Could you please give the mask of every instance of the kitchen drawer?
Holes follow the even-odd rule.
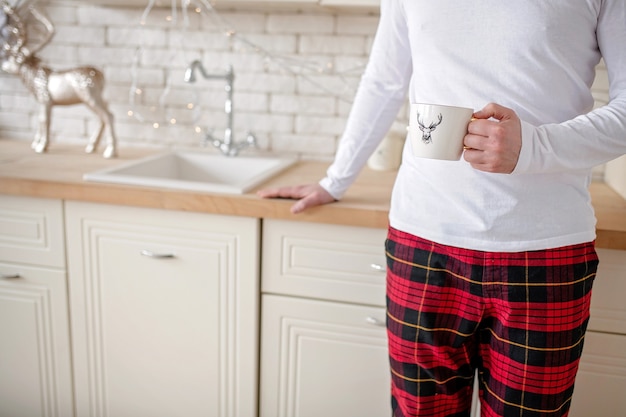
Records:
[[[612,417],[621,417],[626,416],[626,397],[623,392],[626,385],[626,336],[593,332],[587,332],[583,352],[577,377],[571,406],[570,417],[589,417],[593,416]]]
[[[603,249],[598,248],[597,250],[600,261],[598,272],[594,282],[591,306],[591,317],[588,329],[592,330],[613,333],[626,334],[626,304],[623,299],[626,293],[626,251]]]
[[[46,199],[0,195],[0,261],[63,268],[65,267],[63,208],[62,200]]]
[[[274,220],[265,220],[263,228],[262,281],[262,292],[273,293],[382,306],[385,306],[385,267],[384,244],[387,230],[381,229]]]

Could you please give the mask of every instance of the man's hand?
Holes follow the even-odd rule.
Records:
[[[295,214],[299,213],[311,207],[330,203],[335,201],[334,197],[328,193],[325,189],[318,184],[306,184],[308,185],[291,186],[287,186],[269,189],[259,190],[256,194],[263,198],[282,198],[299,199],[291,208],[291,212]]]
[[[466,149],[464,153],[464,158],[473,168],[483,171],[495,173],[511,173],[517,165],[522,143],[521,134],[521,123],[519,118],[513,110],[491,102],[481,110],[475,113],[472,120],[468,126],[468,133],[464,139],[464,145]]]

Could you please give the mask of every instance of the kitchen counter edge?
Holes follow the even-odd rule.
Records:
[[[388,224],[389,201],[396,172],[384,172],[365,169],[341,201],[312,209],[294,216],[289,210],[294,201],[285,199],[262,199],[254,192],[261,188],[317,182],[324,175],[328,162],[302,161],[248,193],[240,195],[207,193],[90,182],[81,179],[84,173],[101,169],[134,159],[164,151],[160,149],[121,147],[120,158],[106,159],[98,154],[85,154],[80,144],[51,144],[50,150],[44,154],[36,154],[30,147],[27,141],[0,139],[0,193],[24,196],[94,202],[98,203],[263,218],[269,218],[375,228],[386,228]],[[590,189],[597,220],[597,247],[626,250],[626,200],[604,183],[593,182]]]

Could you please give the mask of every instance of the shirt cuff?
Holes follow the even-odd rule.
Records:
[[[512,174],[521,174],[530,172],[532,163],[532,149],[535,127],[529,123],[521,120],[521,130],[522,142],[520,152],[516,166],[512,172]]]
[[[323,188],[336,200],[340,200],[346,192],[347,188],[341,186],[335,182],[334,183],[330,177],[326,177],[319,181],[319,185]]]

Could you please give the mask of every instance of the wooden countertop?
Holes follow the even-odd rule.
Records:
[[[84,144],[70,144],[52,143],[48,152],[44,154],[35,154],[27,141],[0,140],[0,193],[17,195],[178,210],[264,218],[271,218],[381,228],[387,228],[389,203],[395,172],[382,172],[365,169],[341,201],[312,209],[297,215],[291,214],[289,210],[294,201],[279,199],[261,199],[252,191],[244,195],[218,194],[88,182],[81,179],[84,173],[112,166],[130,160],[163,151],[147,148],[136,148],[122,147],[119,158],[108,160],[97,154],[84,154]],[[626,201],[608,186],[602,183],[595,183],[590,187],[597,218],[598,247],[626,250]],[[306,161],[298,163],[258,188],[316,182],[324,175],[328,163]]]

